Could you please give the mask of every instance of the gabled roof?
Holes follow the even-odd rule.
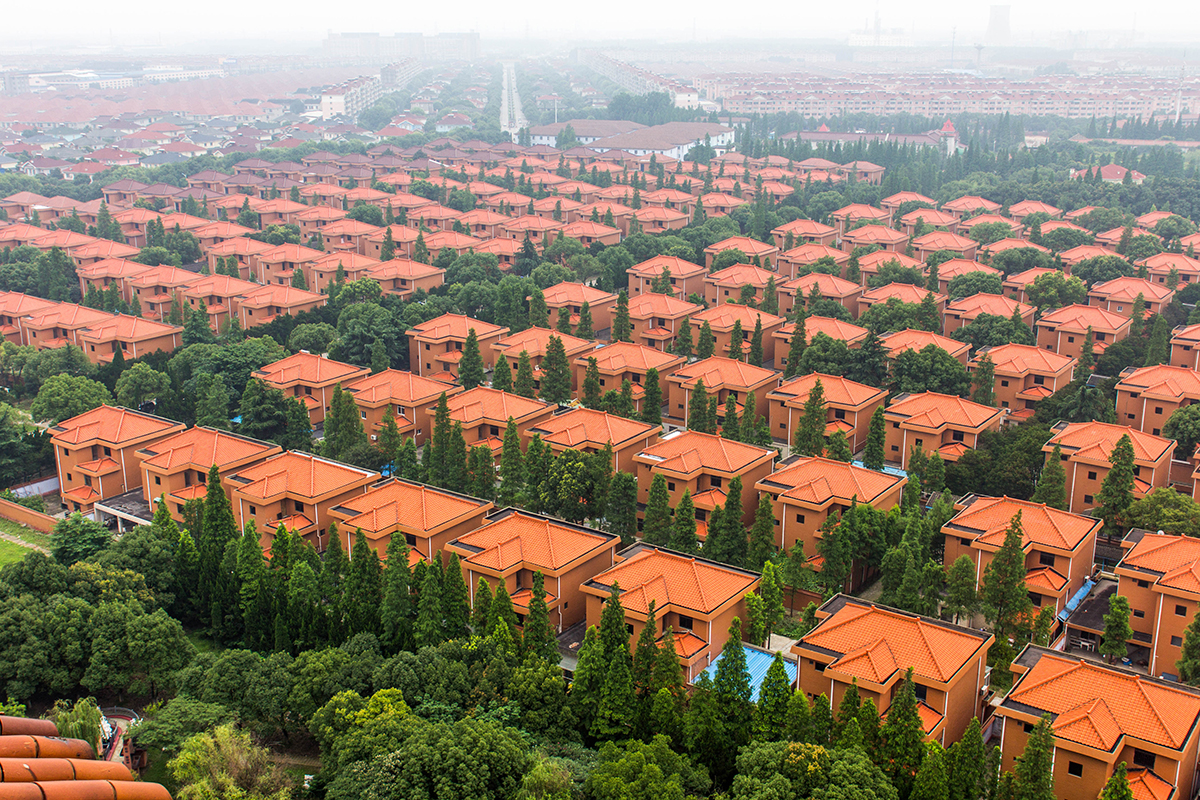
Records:
[[[780,288],[793,290],[797,295],[809,293],[814,285],[817,287],[818,293],[824,297],[841,297],[861,290],[861,286],[854,282],[826,273],[809,273],[783,283]]]
[[[49,428],[55,442],[77,445],[92,441],[107,442],[118,446],[143,437],[166,433],[184,427],[180,423],[125,408],[103,405],[97,408],[63,421]]]
[[[338,491],[345,491],[379,477],[377,473],[297,451],[287,451],[260,463],[238,471],[227,478],[229,485],[242,494],[261,499],[269,499],[286,493],[300,498],[314,498]]]
[[[989,356],[997,373],[1023,375],[1028,373],[1055,374],[1073,364],[1077,363],[1078,359],[1060,354],[1030,345],[1010,343],[987,348],[983,348],[972,360],[973,365],[977,364],[985,353]]]
[[[856,599],[837,596],[825,605],[837,607],[831,615],[822,621],[795,646],[797,651],[808,646],[839,654],[827,667],[875,684],[885,684],[911,667],[917,675],[942,683],[948,682],[990,642],[991,635],[883,606],[871,605]]]
[[[1033,709],[1035,714],[1048,713],[1055,717],[1052,727],[1056,737],[1111,752],[1127,736],[1170,749],[1181,750],[1200,715],[1200,696],[1191,691],[1140,675],[1082,660],[1078,660],[1030,646],[1018,659],[1025,661],[1031,653],[1038,659],[1017,682],[1004,700],[1004,707],[1020,706],[1022,710]]]
[[[1090,533],[1099,529],[1101,523],[1098,519],[1056,509],[1043,504],[1005,497],[976,497],[946,525],[957,537],[973,534],[976,542],[990,549],[997,549],[1003,544],[1005,533],[1013,517],[1019,512],[1022,516],[1022,529],[1023,547],[1040,546],[1069,551],[1074,550]]]
[[[885,302],[893,297],[902,302],[916,304],[921,303],[927,295],[932,294],[934,302],[944,304],[947,299],[945,295],[934,292],[929,292],[926,288],[903,283],[893,283],[868,290],[861,295],[860,302],[872,303],[877,302]]]
[[[773,450],[742,443],[714,435],[687,430],[669,435],[639,453],[636,458],[653,464],[658,468],[683,474],[687,474],[706,469],[732,474],[739,474],[760,458],[774,454]]]
[[[169,471],[188,466],[205,472],[213,463],[221,469],[244,459],[265,455],[280,450],[279,446],[272,443],[259,441],[220,430],[197,426],[156,442],[140,451],[143,465]]]
[[[615,301],[616,295],[601,290],[582,283],[562,282],[544,290],[543,293],[548,306],[569,305],[581,305],[586,301],[592,306],[609,301]]]
[[[625,609],[641,614],[648,613],[649,601],[654,600],[657,614],[661,614],[669,607],[709,614],[753,589],[760,577],[756,574],[700,558],[645,545],[638,545],[622,553],[626,559],[594,577],[586,586],[608,588],[615,584],[621,588],[621,603]]]
[[[812,373],[796,377],[784,383],[767,395],[774,399],[785,400],[788,405],[794,407],[802,407],[818,381],[821,382],[826,404],[849,407],[857,407],[886,395],[886,390],[852,381],[844,377],[820,373]]]
[[[1132,303],[1140,293],[1146,302],[1167,302],[1175,291],[1162,284],[1134,277],[1123,276],[1091,286],[1089,293],[1112,300],[1124,300]]]
[[[416,403],[438,397],[444,392],[454,392],[457,387],[433,379],[394,369],[388,369],[375,374],[366,375],[345,385],[344,390],[351,393],[356,401],[369,404],[387,402],[404,405]]]
[[[679,382],[682,387],[693,388],[701,378],[708,390],[714,387],[740,389],[759,385],[764,381],[777,376],[775,371],[725,357],[714,356],[688,364],[674,372],[668,377],[673,381]]]
[[[908,424],[931,428],[939,428],[946,425],[953,425],[971,428],[987,425],[1004,412],[1000,409],[982,405],[960,397],[932,392],[899,395],[885,411],[885,416],[900,417]]]
[[[363,376],[368,372],[365,368],[329,359],[313,353],[300,352],[264,366],[253,373],[253,377],[275,384],[287,384],[293,382],[324,384],[346,381]]]
[[[491,347],[496,352],[516,356],[525,350],[532,357],[544,355],[552,338],[559,339],[568,355],[574,352],[593,348],[595,342],[546,328],[532,327],[523,331],[505,336],[492,343]]]
[[[1011,317],[1014,311],[1018,311],[1023,316],[1034,311],[1032,306],[1022,303],[1005,295],[981,292],[974,295],[954,301],[946,307],[947,314],[953,312],[965,316],[976,316],[984,314],[1005,317]]]
[[[1175,440],[1139,431],[1130,427],[1090,421],[1065,425],[1042,449],[1049,453],[1057,443],[1065,453],[1097,462],[1107,462],[1112,450],[1121,437],[1126,435],[1130,437],[1136,462],[1153,463],[1175,447]]]
[[[491,516],[485,525],[455,540],[449,546],[470,553],[462,560],[466,563],[502,572],[521,565],[534,569],[557,570],[586,555],[614,546],[616,542],[615,536],[557,520],[512,509],[507,509]]]
[[[926,250],[948,250],[961,251],[976,248],[979,244],[971,239],[944,231],[934,231],[916,238],[911,242],[915,248]]]
[[[704,253],[718,254],[724,250],[733,249],[739,250],[750,257],[776,252],[778,248],[773,244],[766,243],[744,236],[733,236],[715,243],[704,249]]]
[[[662,427],[613,415],[605,412],[579,407],[553,416],[532,426],[528,432],[541,434],[543,441],[572,449],[579,449],[587,445],[599,448],[610,442],[615,446],[631,440],[649,435]]]
[[[277,305],[285,308],[300,304],[319,301],[323,306],[327,297],[323,294],[300,289],[288,285],[268,284],[251,291],[246,292],[243,298],[243,306],[249,306],[256,307],[270,305]]]
[[[1094,306],[1074,304],[1047,313],[1038,320],[1037,325],[1051,327],[1067,331],[1085,334],[1088,327],[1101,331],[1116,331],[1129,326],[1131,321],[1129,317]]]
[[[447,398],[451,421],[463,422],[464,428],[488,420],[504,425],[510,417],[519,420],[529,415],[551,408],[550,404],[483,386],[479,386]]]
[[[816,457],[804,457],[780,468],[757,483],[755,488],[812,505],[822,506],[831,501],[849,504],[852,499],[869,504],[898,485],[906,482],[906,478],[857,466],[839,461]]]
[[[828,317],[810,316],[805,319],[805,333],[810,343],[817,334],[823,334],[833,339],[845,341],[849,343],[864,339],[871,334],[868,329],[840,320]],[[790,337],[796,333],[796,323],[788,323],[773,334],[773,336],[786,338],[790,343]]]
[[[1123,374],[1117,385],[1116,389],[1140,393],[1157,398],[1179,401],[1185,398],[1200,399],[1200,373],[1185,367],[1162,365],[1153,365],[1135,369],[1127,375]]]
[[[632,318],[638,319],[651,316],[674,317],[691,315],[703,310],[702,306],[674,297],[662,294],[652,293],[645,293],[629,298],[629,313]]]
[[[370,537],[403,531],[431,532],[490,506],[487,501],[400,479],[391,479],[371,488],[365,493],[341,502],[335,509],[346,516],[344,527],[351,530],[361,528]]]
[[[939,281],[949,281],[956,277],[974,272],[981,272],[986,274],[1003,275],[1000,270],[970,259],[955,258],[944,262],[937,267]]]

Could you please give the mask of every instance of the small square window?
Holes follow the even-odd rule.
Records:
[[[1007,380],[1001,380],[1001,386],[1004,387],[1008,387],[1009,385],[1009,381]]]
[[[1138,618],[1145,618],[1145,610],[1140,610],[1134,609],[1132,612],[1133,617]]]
[[[1087,476],[1089,480],[1097,480],[1097,471],[1088,471]]]
[[[1186,616],[1187,612],[1185,605],[1178,605],[1178,603],[1175,607],[1175,615],[1180,616]]]
[[[1092,495],[1085,495],[1084,498],[1084,503],[1089,504],[1093,504],[1094,500]]]
[[[804,523],[805,521],[805,515],[801,514],[796,514],[796,522],[799,523]]]
[[[155,476],[155,485],[161,485],[161,477],[159,476]]]
[[[674,492],[676,487],[674,482],[668,482],[667,486],[668,490]]]
[[[1178,636],[1171,636],[1171,645],[1175,647],[1181,647],[1183,643],[1182,637]]]
[[[1077,777],[1082,777],[1083,773],[1083,764],[1080,762],[1068,761],[1068,772],[1070,776]]]

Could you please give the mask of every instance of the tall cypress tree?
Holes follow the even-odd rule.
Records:
[[[215,464],[210,467],[207,479],[201,536],[198,548],[199,564],[199,583],[201,609],[209,611],[214,600],[220,597],[220,566],[228,543],[240,538],[228,498],[222,486],[219,470]]]
[[[524,650],[527,655],[541,659],[554,666],[558,665],[560,658],[554,633],[549,620],[543,574],[539,571],[534,571],[533,584],[527,615],[523,627],[523,640]]]
[[[824,386],[818,378],[812,387],[804,404],[802,415],[797,424],[792,443],[792,451],[793,455],[818,456],[822,454],[824,447],[824,433],[827,423],[827,413],[825,407]]]
[[[1043,503],[1053,508],[1067,511],[1067,501],[1065,487],[1065,472],[1062,466],[1062,455],[1060,446],[1055,444],[1054,450],[1046,462],[1031,500],[1036,503]]]
[[[1118,441],[1109,455],[1110,469],[1104,480],[1096,498],[1101,518],[1109,529],[1119,529],[1119,516],[1133,503],[1134,473],[1134,454],[1130,436],[1126,433]]]
[[[920,770],[916,774],[909,800],[948,800],[949,794],[949,783],[945,756],[945,752],[939,744],[932,743],[920,766]]]
[[[479,636],[486,636],[488,629],[488,623],[491,612],[492,594],[490,586],[484,577],[480,576],[476,587],[471,617],[471,624],[473,632]]]
[[[339,533],[336,524],[330,524],[328,542],[324,555],[319,580],[320,592],[326,601],[318,624],[320,636],[329,644],[340,644],[346,637],[345,612],[346,607],[345,592],[345,582],[349,573],[350,564]]]
[[[458,554],[452,552],[442,582],[443,611],[445,618],[445,633],[450,638],[459,638],[467,635],[471,609],[468,590]]]
[[[796,321],[794,331],[789,343],[788,353],[784,370],[784,378],[789,379],[797,375],[800,362],[807,345],[806,320],[807,316],[804,304],[797,301],[796,308]]]
[[[386,552],[386,567],[383,572],[383,594],[380,612],[381,624],[381,645],[385,653],[392,654],[413,648],[411,593],[411,572],[408,562],[409,548],[403,535],[398,532],[390,537]]]
[[[777,741],[786,734],[788,705],[791,697],[791,689],[783,659],[780,653],[776,652],[772,663],[767,672],[759,691],[754,739],[761,741]]]
[[[480,350],[478,338],[473,326],[469,331],[463,349],[458,368],[458,378],[463,387],[468,390],[483,384],[484,378],[484,365]]]
[[[1023,753],[1016,761],[1014,769],[1014,800],[1051,800],[1055,798],[1053,770],[1054,738],[1049,715],[1044,715],[1030,734]]]
[[[571,398],[571,372],[562,338],[556,336],[550,336],[542,364],[541,399],[546,402],[554,404],[566,404]]]
[[[697,358],[702,360],[713,356],[715,349],[715,338],[710,325],[706,319],[701,326],[697,337],[696,354]]]
[[[451,448],[452,426],[447,395],[444,391],[439,397],[435,411],[430,440],[426,443],[424,452],[429,459],[426,481],[436,486],[443,487],[447,486],[448,476],[446,460]]]
[[[688,554],[694,555],[698,553],[699,547],[694,503],[690,491],[685,489],[684,493],[675,510],[668,546],[672,549]]]
[[[418,602],[418,607],[414,630],[415,644],[418,648],[437,645],[445,639],[443,625],[444,617],[441,582],[437,570],[426,568],[421,586]]]
[[[1127,764],[1121,761],[1114,770],[1113,774],[1106,783],[1099,800],[1133,800],[1134,796],[1128,781]]]
[[[519,431],[513,418],[509,417],[506,426],[501,457],[500,474],[501,483],[497,495],[497,502],[502,508],[516,504],[524,487],[525,477]]]
[[[589,356],[582,386],[582,395],[580,399],[584,407],[591,409],[601,409],[603,402],[603,398],[597,359]]]
[[[661,425],[663,400],[658,370],[654,368],[649,368],[646,373],[644,383],[644,392],[640,417],[643,422],[652,425]]]
[[[741,325],[741,320],[737,319],[734,323],[731,333],[727,357],[739,361],[745,360],[746,353],[743,349],[744,339],[744,332]]]
[[[351,635],[367,632],[377,636],[381,633],[382,573],[378,556],[368,542],[362,528],[356,529],[347,582],[347,618]]]
[[[775,519],[770,495],[764,492],[759,494],[759,501],[755,513],[755,518],[750,531],[747,560],[747,567],[752,570],[761,571],[764,565],[776,552],[775,529]]]
[[[631,342],[632,326],[629,313],[629,300],[627,291],[623,289],[619,291],[612,325],[611,338],[612,342]]]
[[[609,532],[621,537],[621,548],[634,544],[637,533],[636,521],[637,505],[637,492],[636,477],[628,472],[617,472],[613,477],[610,485],[606,507],[606,517]]]
[[[962,738],[955,746],[954,759],[948,759],[949,778],[948,779],[950,800],[981,800],[984,790],[985,755],[979,720],[976,716],[972,720]]]
[[[913,680],[913,672],[910,667],[896,697],[892,701],[887,713],[887,719],[881,731],[881,747],[882,767],[902,797],[908,797],[911,792],[916,774],[920,768],[925,751],[923,726],[918,712]]]
[[[605,650],[597,626],[589,626],[586,631],[584,640],[579,650],[578,662],[570,688],[568,699],[568,705],[579,725],[580,730],[586,733],[590,731],[593,723],[596,718],[605,681],[607,667]]]
[[[715,420],[708,419],[709,401],[708,394],[702,376],[693,387],[689,396],[687,425],[690,430],[706,433],[715,433]]]
[[[738,617],[734,617],[728,630],[728,637],[722,649],[713,682],[713,689],[725,729],[725,745],[722,749],[715,772],[729,774],[738,748],[748,743],[753,729],[753,707],[750,676],[743,647],[741,621]]]
[[[879,406],[873,413],[869,424],[868,435],[863,457],[863,465],[869,469],[882,470],[885,463],[885,448],[886,434],[883,407]]]
[[[693,354],[693,341],[690,318],[685,317],[679,324],[678,332],[672,349],[675,355],[681,356],[685,358],[690,358]]]
[[[532,399],[536,397],[535,379],[528,351],[522,350],[519,356],[517,372],[513,384],[513,391],[520,396]]]
[[[750,340],[750,347],[747,356],[747,362],[754,366],[762,366],[764,359],[763,328],[761,317],[756,317],[755,327]]]
[[[512,371],[507,359],[503,356],[499,356],[496,360],[491,384],[492,388],[500,391],[509,392],[513,392],[513,382]]]
[[[590,340],[594,338],[593,321],[590,309],[590,304],[585,300],[580,308],[579,321],[574,335],[582,339]]]
[[[1011,520],[1000,548],[984,570],[981,595],[985,616],[991,622],[998,636],[1008,636],[1016,633],[1019,623],[1028,613],[1032,606],[1025,583],[1026,570],[1023,543],[1022,513],[1018,511]]]
[[[646,543],[656,545],[667,545],[672,535],[672,527],[671,510],[669,505],[670,499],[665,477],[660,473],[656,473],[653,477],[650,489],[643,523],[642,538]]]
[[[529,304],[529,311],[528,315],[529,327],[549,328],[549,312],[545,300],[543,291],[539,288],[535,288],[531,293]]]

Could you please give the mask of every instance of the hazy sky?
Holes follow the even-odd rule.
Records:
[[[106,4],[88,0],[58,0],[50,14],[38,3],[10,3],[0,35],[7,48],[36,45],[44,38],[59,41],[66,39],[97,45],[171,44],[220,39],[290,39],[298,50],[316,43],[329,31],[479,31],[486,37],[581,38],[596,37],[690,39],[694,30],[697,39],[767,36],[773,39],[842,37],[871,23],[878,8],[883,28],[900,28],[920,38],[948,33],[955,26],[962,37],[980,36],[986,27],[990,4],[945,0],[846,0],[837,3],[758,0],[730,4],[703,0],[667,3],[624,0],[574,5],[554,0],[499,2],[492,0],[458,0],[448,3],[397,2],[393,0],[360,0],[347,4],[280,2],[276,0],[217,0],[170,9],[157,0],[118,0]],[[1136,27],[1139,34],[1159,33],[1174,43],[1189,38],[1178,27],[1199,28],[1181,0],[1143,0],[1136,5],[1114,0],[1014,0],[1010,2],[1013,39],[1018,42],[1083,28],[1110,31]]]

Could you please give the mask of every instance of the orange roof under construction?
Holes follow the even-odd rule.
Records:
[[[774,450],[738,442],[714,435],[688,430],[664,437],[661,441],[647,448],[635,457],[639,460],[654,465],[653,469],[661,469],[683,474],[689,474],[705,469],[731,474],[738,474],[760,459],[773,456]]]
[[[296,383],[318,385],[332,385],[339,382],[346,382],[367,375],[369,369],[329,359],[309,352],[300,352],[280,360],[266,365],[253,373],[253,377],[278,386],[286,386]]]
[[[624,552],[625,559],[597,576],[584,586],[607,591],[615,583],[621,588],[621,604],[625,609],[641,614],[648,613],[649,601],[654,601],[657,614],[661,615],[669,608],[708,614],[754,589],[759,579],[757,574],[696,557],[644,545],[640,545]]]
[[[990,407],[956,396],[932,392],[914,394],[903,394],[895,398],[892,404],[885,409],[885,416],[915,426],[935,429],[950,425],[974,428],[985,426],[1004,413],[1001,409]]]
[[[1042,449],[1049,453],[1057,443],[1067,455],[1108,466],[1110,453],[1122,436],[1127,435],[1131,438],[1135,462],[1146,464],[1156,462],[1175,447],[1175,440],[1139,431],[1131,427],[1090,421],[1066,424]]]
[[[391,479],[339,504],[334,510],[346,515],[345,527],[351,529],[360,528],[371,538],[402,531],[431,532],[457,522],[491,505],[487,501],[400,479]]]
[[[1141,675],[1029,646],[1017,660],[1021,663],[1036,657],[1036,662],[1018,680],[1004,701],[1003,708],[1019,706],[1021,711],[1038,715],[1049,713],[1054,719],[1051,727],[1056,737],[1108,752],[1114,751],[1125,736],[1174,750],[1181,750],[1200,716],[1200,695],[1181,687]]]
[[[297,451],[288,451],[237,472],[227,478],[230,486],[240,493],[265,500],[285,494],[302,498],[315,498],[367,484],[378,477],[377,473]]]
[[[873,605],[840,594],[827,602],[825,608],[833,612],[793,647],[793,652],[803,652],[810,647],[838,654],[826,668],[878,686],[902,677],[910,666],[921,677],[945,684],[991,642],[991,635],[883,606]]]
[[[854,498],[863,503],[871,503],[898,485],[907,482],[905,478],[834,460],[816,457],[805,457],[779,469],[756,484],[757,489],[810,505],[820,507],[836,500],[847,504]]]
[[[281,450],[278,445],[252,439],[216,429],[197,426],[156,442],[140,451],[143,456],[142,464],[164,470],[172,471],[181,467],[190,467],[205,471],[214,464],[221,468],[239,461]]]
[[[97,408],[63,421],[49,428],[55,443],[77,445],[93,441],[106,442],[120,446],[124,443],[157,434],[164,434],[176,429],[183,430],[182,423],[123,408],[103,405]]]
[[[449,543],[452,548],[469,554],[462,560],[468,564],[502,572],[518,567],[556,571],[584,556],[597,553],[606,548],[614,548],[618,540],[615,536],[550,518],[511,509],[506,509],[490,517],[485,525]]]
[[[1021,512],[1023,549],[1028,550],[1033,547],[1048,547],[1064,551],[1073,551],[1093,533],[1098,531],[1103,524],[1099,519],[1056,509],[1043,504],[1005,497],[977,497],[947,523],[944,529],[962,538],[974,538],[975,543],[985,549],[996,550],[1003,544],[1006,532],[1014,516]]]
[[[661,427],[595,410],[579,407],[551,417],[528,429],[530,434],[539,433],[544,441],[570,449],[580,449],[587,446],[599,448],[610,442],[615,446],[652,434]]]

